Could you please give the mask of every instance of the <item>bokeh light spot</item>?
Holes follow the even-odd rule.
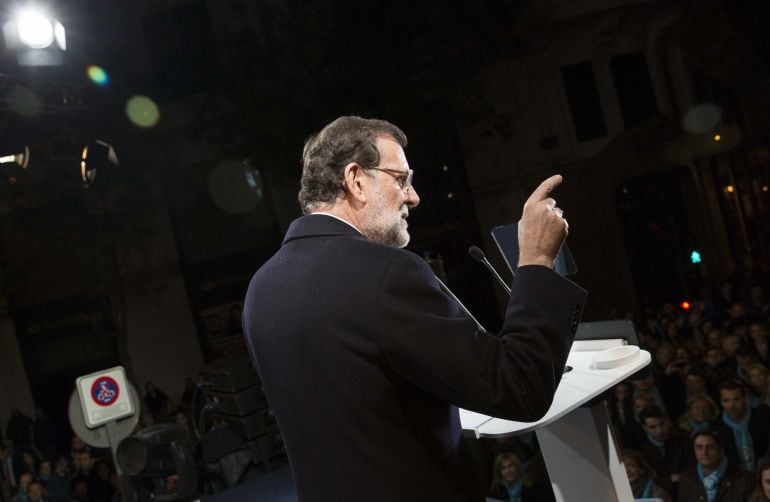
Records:
[[[90,80],[98,85],[105,87],[109,82],[109,77],[105,70],[99,66],[93,65],[87,66],[87,73]]]
[[[691,134],[702,134],[713,130],[721,123],[722,117],[722,110],[718,105],[711,103],[701,103],[688,110],[682,120],[682,126],[685,131]]]
[[[263,197],[263,188],[262,181],[259,171],[249,166],[247,162],[232,161],[223,163],[214,168],[209,176],[208,187],[211,198],[218,207],[229,213],[238,214],[249,212],[254,209]]]
[[[34,92],[26,88],[19,86],[15,86],[7,93],[7,99],[10,109],[19,115],[27,117],[32,117],[38,115],[42,112],[44,107],[43,102]]]
[[[152,127],[157,124],[160,118],[160,113],[158,107],[153,100],[146,96],[139,95],[131,97],[127,102],[126,107],[126,113],[131,122],[138,126],[147,128]]]

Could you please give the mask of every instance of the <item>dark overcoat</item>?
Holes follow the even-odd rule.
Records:
[[[442,290],[426,261],[413,253],[369,241],[350,225],[331,216],[314,214],[299,218],[291,224],[280,250],[253,275],[244,304],[244,331],[249,349],[282,433],[300,501],[338,501],[483,500],[483,488],[470,456],[463,447],[458,407],[519,421],[535,421],[549,409],[585,302],[586,292],[544,266],[519,267],[500,335],[482,332]]]

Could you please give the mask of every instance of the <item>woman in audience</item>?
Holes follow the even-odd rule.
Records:
[[[528,489],[533,484],[526,473],[522,464],[518,457],[512,453],[501,453],[495,460],[493,470],[493,477],[491,489],[491,494],[493,499],[511,502],[526,502],[529,500],[537,500],[529,497]]]
[[[681,416],[678,423],[679,429],[687,433],[691,436],[699,431],[709,429],[719,416],[719,411],[713,400],[707,394],[699,394],[692,397],[688,400],[686,412]]]
[[[673,500],[670,495],[660,484],[651,468],[647,464],[639,451],[633,450],[624,450],[621,456],[632,490],[635,499],[641,499],[658,498],[666,502],[670,502]]]
[[[749,502],[770,502],[770,457],[767,457],[760,461],[757,469],[756,480],[756,485]]]

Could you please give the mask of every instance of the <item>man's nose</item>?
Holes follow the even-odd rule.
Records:
[[[406,191],[405,202],[407,206],[411,208],[416,206],[420,203],[420,198],[416,191],[414,187],[410,185]]]

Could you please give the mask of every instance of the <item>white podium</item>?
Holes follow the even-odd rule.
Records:
[[[460,418],[465,434],[477,437],[507,437],[535,431],[543,454],[556,499],[561,502],[597,500],[612,502],[629,502],[634,500],[613,434],[608,413],[603,401],[595,399],[652,362],[649,352],[642,350],[630,360],[610,369],[598,369],[592,361],[596,355],[608,348],[626,345],[625,338],[595,340],[575,340],[566,363],[574,369],[564,374],[558,387],[551,407],[544,417],[536,422],[515,422],[460,409]]]

